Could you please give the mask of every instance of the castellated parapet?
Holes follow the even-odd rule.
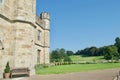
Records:
[[[40,15],[41,20],[42,19],[46,19],[50,20],[50,14],[47,12],[42,12]]]
[[[30,75],[35,74],[35,70],[34,68],[36,64],[49,64],[49,53],[50,47],[49,43],[50,33],[50,14],[46,12],[42,12],[40,16],[41,17],[36,16],[36,0],[2,0],[2,2],[0,4],[0,79],[2,78],[2,74],[3,74],[6,63],[9,62],[11,68],[28,67],[30,70]]]
[[[36,16],[36,23],[45,29],[50,30],[50,14],[47,12],[42,12],[40,15],[40,17]]]

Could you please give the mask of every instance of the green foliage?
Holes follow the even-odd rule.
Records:
[[[48,68],[50,66],[47,64],[37,64],[35,67],[36,70],[44,68]]]
[[[110,46],[108,46],[104,47],[104,58],[107,60],[113,59],[112,60],[119,56],[118,50],[116,46],[112,45]]]
[[[120,58],[120,39],[118,36],[115,40],[115,44],[113,45],[104,46],[99,48],[95,47],[92,47],[86,48],[82,50],[78,50],[75,54],[76,55],[89,56],[105,56],[103,57],[107,60],[113,59],[111,60],[119,60]]]
[[[66,57],[66,52],[64,48],[62,48],[59,50],[60,56],[61,57],[59,58],[64,59],[65,55]]]
[[[70,56],[74,55],[74,52],[72,51],[66,51],[66,53],[69,57]]]
[[[96,59],[93,59],[93,63],[96,63]]]
[[[77,55],[81,55],[81,51],[83,50],[79,50],[74,54]]]
[[[53,50],[51,54],[50,53],[51,62],[55,62],[53,61],[58,62],[61,60],[61,56],[60,55],[59,50]]]
[[[68,56],[67,56],[64,58],[64,62],[72,62],[71,58]]]
[[[118,36],[115,40],[115,44],[114,44],[118,49],[119,55],[119,59],[120,57],[120,38]]]
[[[61,49],[59,49],[53,50],[50,56],[51,60],[51,62],[59,62],[66,61],[70,61],[70,59],[66,53],[65,49],[63,48]],[[64,59],[65,59],[65,60],[64,61]]]
[[[8,63],[7,61],[6,68],[4,70],[5,73],[9,73],[10,71],[9,61]]]
[[[88,61],[92,62],[94,60],[98,61],[103,60],[105,60],[103,58],[105,57],[103,56],[96,56],[86,57],[74,55],[75,56],[70,56],[70,57],[73,62],[78,61],[78,62],[83,61],[90,62]]]
[[[74,54],[77,55],[90,56],[100,56],[101,54],[99,50],[99,48],[93,46],[93,47],[86,48],[82,50],[79,50]]]
[[[98,48],[94,46],[86,48],[82,50],[78,50],[77,52],[73,53],[73,51],[66,51],[64,48],[60,49],[53,50],[51,54],[51,62],[61,62],[65,60],[63,59],[67,56],[66,55],[68,56],[75,55],[80,55],[81,56],[82,55],[84,57],[99,56],[104,56],[104,59],[108,60],[112,59],[110,60],[114,60],[118,61],[120,58],[120,39],[118,36],[115,40],[115,44],[113,45],[104,46],[99,48]]]

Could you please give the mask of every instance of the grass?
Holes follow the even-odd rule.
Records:
[[[103,56],[99,56],[89,57],[75,56],[70,56],[71,60],[74,61],[86,61],[90,62],[88,61],[99,60],[103,60],[104,57]]]
[[[61,74],[65,73],[78,72],[85,71],[98,70],[107,69],[116,68],[120,68],[120,63],[100,63],[98,64],[76,64],[66,65],[56,66],[45,68],[40,69],[36,69],[36,74]]]

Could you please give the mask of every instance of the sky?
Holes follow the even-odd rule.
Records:
[[[51,17],[50,22],[51,20],[50,31],[50,47],[51,51],[54,50],[58,48],[63,48],[67,50],[77,51],[78,50],[84,49],[84,48],[93,46],[100,47],[107,45],[110,45],[115,43],[115,39],[116,37],[120,37],[120,0],[37,0],[36,5],[37,3],[36,9],[37,7],[36,14],[38,15],[42,12],[49,12]]]

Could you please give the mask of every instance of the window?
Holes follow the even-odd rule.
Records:
[[[2,50],[2,43],[0,39],[0,50]]]
[[[0,50],[3,50],[4,49],[3,46],[1,39],[0,41]]]
[[[38,30],[38,37],[37,35],[38,39],[39,41],[41,37],[41,32],[42,31]]]
[[[37,64],[40,64],[40,50],[37,50]]]
[[[0,4],[4,3],[3,2],[3,0],[0,0]]]
[[[0,0],[0,6],[2,6],[4,1],[5,0]]]

